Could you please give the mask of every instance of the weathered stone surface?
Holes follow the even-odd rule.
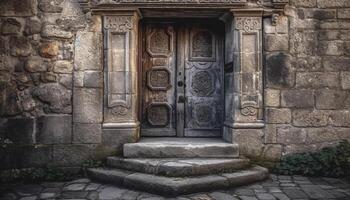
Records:
[[[330,142],[335,141],[338,139],[336,134],[335,133],[335,132],[330,129],[326,128],[308,128],[310,129],[306,129],[307,133],[307,138],[306,142],[309,144],[319,143],[326,142]]]
[[[11,119],[6,119],[0,123],[0,135],[6,139],[9,139],[12,143],[19,144],[31,144],[35,141],[33,141],[34,127],[34,119],[32,118],[9,118]]]
[[[280,106],[280,90],[266,89],[265,92],[265,105],[271,107],[276,107]]]
[[[268,123],[285,124],[290,123],[291,121],[291,113],[290,109],[282,108],[268,108],[266,111],[266,119]]]
[[[102,121],[102,109],[103,97],[102,90],[100,89],[85,89],[75,88],[74,91],[75,94],[73,99],[74,111],[74,122],[83,123],[101,123]]]
[[[317,0],[291,0],[291,4],[298,7],[316,7]]]
[[[270,144],[269,145],[265,145],[263,149],[261,157],[264,159],[271,161],[277,161],[281,158],[283,149],[281,144]]]
[[[350,19],[350,8],[345,8],[341,9],[338,9],[338,18],[343,19]]]
[[[314,97],[313,91],[311,90],[285,90],[281,92],[281,103],[282,107],[297,108],[310,108],[314,107],[315,102]]]
[[[320,42],[319,43],[319,48],[318,50],[320,55],[325,55],[338,56],[343,54],[343,41],[322,41]]]
[[[311,32],[290,32],[290,52],[296,54],[300,57],[314,56],[317,52],[318,47],[318,43],[319,42],[314,39],[317,38],[317,32],[313,31],[309,31]],[[306,24],[305,23],[306,20],[302,20],[302,24]],[[316,27],[312,27],[313,30]]]
[[[296,128],[291,126],[280,126],[278,127],[277,128],[277,141],[278,143],[287,144],[300,144],[305,143],[307,138],[307,134],[305,130],[300,128]]]
[[[233,158],[238,156],[238,144],[233,144],[227,143],[222,140],[218,139],[212,139],[202,138],[194,139],[186,138],[188,139],[174,138],[143,138],[137,143],[130,143],[124,144],[123,151],[124,157],[129,157],[136,158],[134,157],[153,158],[174,158],[178,157],[185,158],[207,158],[212,157]]]
[[[39,0],[39,4],[38,5],[39,9],[45,12],[54,13],[60,12],[64,9],[63,8],[62,4],[64,0]]]
[[[99,124],[87,124],[75,123],[73,127],[73,133],[74,131],[73,138],[73,143],[101,143],[102,137],[102,132],[101,125]]]
[[[339,74],[330,72],[329,73],[317,72],[312,72],[314,73],[308,72],[297,72],[296,75],[296,87],[303,88],[314,88],[333,87],[339,87]]]
[[[342,89],[346,90],[350,90],[350,72],[341,72],[341,83]]]
[[[321,58],[319,57],[307,57],[305,58],[298,58],[296,61],[296,71],[318,71],[322,70],[322,65]]]
[[[29,72],[43,72],[47,71],[47,64],[43,62],[43,60],[39,57],[36,56],[32,57],[28,58],[28,59],[25,65],[25,69]]]
[[[37,128],[36,139],[37,143],[48,144],[58,144],[71,143],[72,131],[72,116],[68,115],[46,115],[48,116],[43,116],[38,118],[37,121]]]
[[[316,110],[310,111],[312,110],[297,110],[293,111],[293,125],[299,127],[315,127],[326,126],[328,125],[329,113],[330,112],[324,111],[320,111]]]
[[[20,33],[21,27],[21,23],[15,19],[11,18],[9,18],[4,22],[2,23],[1,28],[1,33],[5,35],[13,34],[17,35],[16,34]]]
[[[329,57],[325,57],[323,60],[323,65],[325,70],[328,71],[350,71],[350,66],[349,68],[350,62],[350,58],[341,58]]]
[[[276,133],[277,128],[277,124],[267,124],[264,126],[266,126],[265,130],[264,139],[264,143],[268,144],[271,143],[273,144],[277,142],[277,131]]]
[[[15,88],[12,86],[8,85],[3,82],[0,81],[0,115],[5,116],[10,116],[18,114],[22,112],[19,102],[18,94],[17,93],[16,88]]]
[[[256,129],[236,129],[233,133],[233,138],[235,142],[239,145],[239,150],[242,155],[248,155],[254,157],[261,154],[261,153],[263,146],[263,134],[262,130]]]
[[[102,88],[103,84],[103,77],[102,72],[90,71],[88,71],[84,73],[84,78],[83,83],[84,81],[84,87],[97,88]]]
[[[47,72],[45,73],[41,73],[40,78],[41,81],[45,83],[56,82],[57,78],[56,74],[55,74],[51,72]]]
[[[2,0],[0,8],[0,16],[10,16],[25,17],[34,15],[34,14],[36,11],[36,0]]]
[[[45,25],[42,29],[41,35],[43,36],[41,37],[51,37],[62,38],[69,39],[73,37],[73,34],[70,32],[62,30],[59,26],[51,25]]]
[[[340,38],[340,32],[337,30],[323,30],[325,31],[320,31],[319,34],[319,39],[322,40],[335,40]]]
[[[71,101],[72,93],[71,91],[56,83],[50,83],[46,84],[43,84],[33,89],[33,95],[45,102],[49,103],[49,107],[52,112],[59,113],[71,113]]]
[[[268,51],[287,51],[289,47],[288,36],[287,34],[282,35],[278,34],[269,34],[265,35],[265,50]]]
[[[330,123],[334,126],[346,127],[350,127],[350,111],[348,110],[343,110],[339,111],[335,111],[331,112],[330,117]]]
[[[54,164],[58,166],[79,166],[83,163],[81,162],[94,158],[93,156],[93,152],[96,147],[95,145],[83,145],[73,144],[75,145],[69,144],[71,145],[55,145],[53,148],[53,156]]]
[[[63,60],[58,60],[60,61],[56,61],[53,66],[53,70],[55,73],[59,73],[66,74],[72,73],[73,69],[73,63],[69,62],[71,61]]]
[[[78,32],[76,37],[75,46],[75,52],[76,52],[74,60],[75,60],[75,70],[101,70],[102,68],[102,37],[100,33],[86,32]]]
[[[287,87],[292,86],[294,83],[294,73],[291,68],[291,63],[290,58],[291,57],[286,54],[282,53],[278,53],[274,54],[269,54],[266,59],[267,77],[267,86],[270,87],[274,88]]]
[[[16,56],[28,56],[31,54],[32,48],[30,43],[28,39],[29,38],[18,36],[14,36],[10,38],[10,42],[9,44],[11,47],[11,55]]]
[[[349,92],[345,91],[336,90],[324,89],[320,89],[322,90],[317,90],[315,94],[316,96],[316,108],[319,109],[340,109],[345,107],[343,106],[347,106],[350,104],[346,102],[349,100]]]
[[[55,41],[53,42],[49,42],[43,43],[40,47],[39,52],[42,57],[47,58],[52,58],[58,55],[59,47],[59,43]]]
[[[73,77],[71,74],[60,74],[59,77],[59,83],[61,84],[68,89],[72,89],[72,85]]]
[[[26,35],[30,35],[37,34],[41,32],[42,23],[41,22],[38,18],[29,18],[31,19],[27,19],[26,24],[24,31],[24,32]]]
[[[325,0],[320,0],[316,1],[318,2],[317,6],[320,8],[328,8],[345,7],[350,7],[350,2],[347,0],[335,0],[331,1]]]

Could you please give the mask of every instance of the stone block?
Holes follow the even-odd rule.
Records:
[[[328,128],[308,128],[307,131],[307,138],[306,143],[308,144],[312,144],[319,143],[336,141],[338,140],[337,136],[332,129]]]
[[[345,128],[333,127],[332,129],[335,133],[337,136],[338,140],[343,140],[345,139],[349,140],[350,138],[350,133],[349,135],[350,128]]]
[[[60,61],[56,61],[53,66],[53,70],[55,73],[68,74],[72,73],[73,69],[73,63],[69,62],[71,61],[63,60],[58,60]]]
[[[317,54],[318,45],[318,41],[316,39],[318,35],[318,32],[312,31],[304,32],[298,31],[300,32],[291,32],[290,35],[290,52],[294,54],[298,54],[299,57],[304,57],[313,56]],[[314,26],[312,29],[315,30]],[[293,27],[292,24],[291,27]]]
[[[43,61],[40,57],[36,56],[32,56],[34,57],[30,57],[27,61],[25,65],[25,69],[29,72],[43,72],[47,71],[47,64],[43,62]]]
[[[27,35],[31,35],[40,33],[41,31],[42,24],[40,20],[41,19],[35,18],[30,18],[26,20],[26,24],[24,29],[24,33]]]
[[[51,37],[58,38],[69,39],[73,37],[73,34],[71,32],[63,30],[58,26],[52,25],[45,25],[42,29],[41,35],[42,37],[46,37],[50,38]]]
[[[291,58],[289,55],[282,53],[275,53],[271,54],[266,55],[266,67],[267,72],[266,77],[267,75],[267,86],[271,88],[277,88],[290,87],[294,85],[294,77],[295,77],[291,64]]]
[[[102,89],[94,89],[78,88],[74,88],[74,92],[75,94],[73,100],[73,109],[74,107],[73,116],[74,122],[83,123],[101,123],[102,121],[103,99],[103,93]]]
[[[346,127],[350,127],[350,111],[348,110],[340,110],[338,111],[332,111],[330,115],[330,122],[333,126]]]
[[[19,100],[17,90],[16,88],[7,84],[4,84],[4,82],[9,82],[9,80],[2,80],[0,74],[0,82],[2,82],[2,84],[0,84],[0,115],[5,116],[13,116],[18,114],[22,112],[22,109],[21,109]]]
[[[56,82],[57,78],[56,74],[55,74],[51,72],[47,72],[45,73],[41,73],[40,75],[40,79],[43,83],[47,83]]]
[[[289,31],[289,27],[288,18],[285,16],[279,16],[277,22],[276,27],[277,33],[282,34],[287,34]],[[289,43],[288,40],[287,43]]]
[[[263,21],[263,29],[265,34],[272,34],[276,33],[276,26],[272,25],[272,23],[271,18],[264,18]]]
[[[92,71],[86,71],[88,72],[84,72],[84,79],[83,81],[84,87],[97,88],[102,88],[103,86],[103,76],[102,72]]]
[[[117,152],[122,152],[123,146],[123,144],[137,142],[139,136],[138,135],[139,130],[137,129],[104,129],[102,133],[102,144],[106,146],[110,146],[115,148],[119,151]]]
[[[2,136],[2,138],[7,139],[13,143],[14,144],[19,144],[24,145],[33,144],[34,142],[33,138],[34,136],[35,130],[34,119],[32,118],[7,118],[9,119],[4,119],[0,121],[0,136]]]
[[[290,109],[282,108],[270,108],[266,109],[266,119],[268,123],[275,124],[286,124],[291,122],[291,113]]]
[[[341,109],[346,107],[350,104],[346,102],[349,101],[349,92],[347,91],[336,90],[324,89],[320,89],[315,92],[316,100],[316,108],[319,109]]]
[[[58,80],[60,84],[61,84],[68,89],[72,89],[72,85],[73,77],[71,74],[60,74]]]
[[[313,8],[311,7],[316,7],[317,3],[317,0],[291,0],[291,5],[293,5],[297,7],[308,7]]]
[[[335,40],[340,39],[340,34],[339,30],[322,30],[324,31],[320,31],[318,36],[319,40]]]
[[[340,39],[343,40],[350,40],[350,30],[340,30]]]
[[[15,19],[11,18],[8,18],[7,20],[2,23],[1,28],[1,33],[4,35],[15,35],[19,33],[20,33],[21,29],[22,26],[20,22]]]
[[[301,88],[315,88],[332,87],[334,88],[339,87],[339,77],[338,73],[329,72],[325,73],[321,72],[297,72],[296,75],[296,87]]]
[[[312,9],[314,10],[309,9],[308,11],[310,19],[311,18],[317,19],[319,20],[323,20],[332,19],[336,18],[336,10],[334,9],[324,10],[326,9]]]
[[[267,144],[272,143],[272,144],[277,142],[277,125],[275,124],[266,124],[265,127],[264,143]]]
[[[265,106],[272,107],[276,107],[280,106],[280,90],[268,89],[266,89],[265,92]]]
[[[314,107],[314,95],[312,90],[285,90],[281,92],[281,105],[282,107],[295,108],[310,108]]]
[[[81,70],[79,71],[88,70],[98,70],[102,71],[102,37],[101,33],[85,32],[78,32],[76,37],[75,44],[75,70]]]
[[[74,87],[83,87],[84,85],[84,72],[82,71],[74,71]]]
[[[281,159],[282,153],[283,148],[282,145],[278,144],[268,144],[270,145],[265,145],[263,149],[261,157],[266,160],[271,161],[279,161]]]
[[[29,56],[31,53],[32,49],[30,41],[29,42],[28,38],[20,36],[12,36],[10,39],[9,45],[11,46],[11,55],[16,56]]]
[[[292,112],[293,121],[293,125],[297,127],[318,127],[327,126],[328,124],[329,117],[329,113],[328,111],[312,110],[296,110]]]
[[[0,169],[16,169],[32,167],[42,167],[52,162],[52,146],[48,146],[37,145],[33,146],[14,146],[0,149],[0,158],[1,162]]]
[[[281,35],[279,34],[269,34],[265,35],[265,50],[268,51],[287,51],[289,48],[288,35],[286,34]]]
[[[39,117],[37,120],[37,125],[36,142],[40,144],[60,144],[71,143],[72,133],[72,116],[70,115],[47,115],[45,116]]]
[[[338,56],[343,54],[343,42],[341,41],[320,41],[319,44],[318,53],[321,55],[327,55],[334,56]]]
[[[262,130],[256,129],[235,129],[233,132],[233,141],[235,141],[239,146],[239,150],[241,155],[249,156],[254,157],[261,155],[264,144],[263,143],[263,138],[264,134]]]
[[[350,28],[350,23],[348,22],[342,21],[332,22],[326,21],[324,21],[320,23],[319,26],[320,29],[333,29],[337,30],[348,29]]]
[[[62,11],[63,9],[63,5],[61,4],[65,1],[63,0],[39,0],[38,5],[39,9],[44,12],[53,13],[58,13]]]
[[[101,124],[90,124],[74,123],[73,136],[73,143],[88,143],[92,144],[97,143],[101,143],[102,137],[102,133]]]
[[[342,89],[346,90],[350,90],[350,72],[341,72],[341,83]]]
[[[52,58],[58,55],[59,49],[59,43],[56,41],[52,42],[46,42],[42,44],[39,48],[39,52],[40,56],[44,57],[45,58]]]
[[[350,56],[350,42],[349,41],[345,41],[347,42],[344,42],[344,53],[346,56]]]
[[[9,17],[9,16],[18,17],[25,17],[32,16],[35,14],[36,10],[36,0],[3,0],[1,1],[0,12],[0,16],[4,16]]]
[[[94,150],[95,150],[97,146],[95,145],[72,144],[68,145],[54,145],[53,148],[53,161],[54,165],[59,166],[67,166],[71,167],[76,166],[81,166],[82,163],[87,160],[91,160],[94,159]]]
[[[278,126],[277,129],[277,143],[288,145],[286,144],[302,144],[306,142],[307,138],[307,133],[304,129],[300,128],[298,128],[286,125],[287,126]]]
[[[55,113],[63,113],[70,114],[71,112],[71,105],[72,91],[68,90],[64,87],[56,83],[46,83],[48,84],[43,84],[33,89],[33,95],[38,98],[44,102],[48,103],[49,105],[50,110]]]
[[[307,57],[303,58],[298,58],[296,61],[296,66],[295,64],[296,71],[320,71],[322,70],[322,66],[321,57]]]
[[[338,9],[338,18],[341,19],[350,19],[350,8],[341,8],[343,9]]]
[[[320,8],[337,8],[350,7],[350,2],[347,0],[331,0],[333,1],[327,0],[318,0],[317,2],[317,6]]]
[[[327,71],[336,71],[334,72],[343,71],[350,71],[350,58],[340,58],[330,57],[327,57],[323,58],[323,66],[326,72]]]

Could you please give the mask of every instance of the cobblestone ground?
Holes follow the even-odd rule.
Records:
[[[324,178],[310,178],[299,176],[281,176],[271,175],[269,179],[263,182],[257,183],[252,185],[234,188],[226,190],[214,191],[181,196],[174,198],[168,198],[146,193],[113,186],[106,184],[101,184],[93,182],[87,179],[80,179],[69,182],[45,182],[40,184],[28,185],[19,185],[9,189],[6,193],[1,195],[0,200],[13,200],[17,199],[24,200],[49,199],[84,199],[93,200],[97,199],[116,200],[160,200],[167,199],[190,200],[278,200],[287,200],[291,199],[295,200],[314,199],[337,199],[350,200],[350,183],[342,179]]]

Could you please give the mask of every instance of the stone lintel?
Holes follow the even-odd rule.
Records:
[[[106,123],[102,124],[102,128],[105,129],[125,129],[134,128],[138,128],[140,124],[139,122],[126,122],[122,123]]]

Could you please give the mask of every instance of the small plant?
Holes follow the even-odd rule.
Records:
[[[350,142],[346,140],[340,142],[337,146],[333,147],[327,147],[318,152],[310,153],[300,153],[288,155],[282,158],[280,163],[276,167],[273,171],[276,173],[292,175],[293,174],[311,176],[322,176],[333,177],[350,176]]]
[[[81,170],[84,176],[85,175],[86,177],[87,173],[87,169],[90,168],[95,168],[104,166],[103,162],[99,160],[87,160],[83,162],[81,168]]]

